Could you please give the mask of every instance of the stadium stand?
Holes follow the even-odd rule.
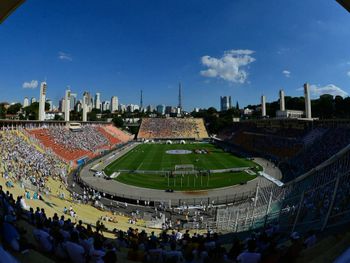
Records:
[[[317,139],[311,144],[306,146],[303,150],[289,160],[285,162],[281,163],[280,167],[283,172],[285,179],[286,180],[294,178],[310,170],[325,161],[345,147],[350,143],[350,128],[334,128],[330,129]]]
[[[133,135],[130,134],[124,131],[119,129],[112,125],[102,125],[104,126],[100,126],[113,136],[117,138],[122,142],[125,143],[133,139]]]
[[[1,168],[4,178],[8,179],[7,185],[13,184],[13,180],[20,181],[23,183],[30,183],[37,187],[42,191],[44,191],[45,183],[49,177],[57,178],[62,178],[66,176],[68,172],[68,168],[67,165],[53,155],[45,153],[41,151],[27,140],[26,140],[25,136],[18,131],[1,131],[0,134],[1,145],[0,143],[1,157]]]
[[[65,127],[57,127],[53,126],[48,128],[47,130],[50,136],[54,139],[55,143],[63,145],[67,149],[71,148],[76,149],[80,149],[88,151],[94,151],[103,146],[108,145],[108,140],[101,134],[97,126],[83,125],[80,132],[73,132],[69,130]]]
[[[311,145],[316,139],[318,139],[324,135],[324,134],[327,130],[326,128],[320,127],[321,128],[317,128],[313,129],[302,138],[304,139],[302,139],[305,146]]]
[[[209,138],[208,134],[205,127],[204,120],[196,118],[143,118],[141,124],[140,129],[137,138],[140,139],[200,139],[204,139]]]
[[[116,128],[111,127],[111,125],[104,126],[102,125],[84,125],[77,131],[72,131],[64,126],[49,126],[44,128],[32,129],[28,129],[24,130],[30,135],[33,136],[37,139],[46,147],[53,150],[52,151],[66,161],[68,162],[72,161],[76,161],[82,158],[92,158],[98,155],[100,150],[107,150],[112,148],[117,144],[124,143],[130,140],[132,137]]]
[[[121,141],[110,133],[106,131],[107,130],[102,127],[97,127],[97,129],[108,141],[110,145],[114,145],[120,143],[121,143]]]
[[[34,129],[32,130],[27,130],[29,134],[30,134],[39,140],[46,147],[52,149],[55,153],[57,155],[64,159],[68,162],[70,161],[74,161],[85,156],[89,156],[90,153],[89,151],[78,149],[68,148],[68,149],[62,145],[55,142],[46,129]],[[91,153],[90,157],[92,157]]]
[[[283,129],[278,129],[271,127],[258,127],[257,123],[249,122],[225,129],[218,134],[219,138],[238,151],[247,156],[259,156],[274,161],[282,171],[283,175],[283,180],[287,182],[305,173],[325,161],[345,147],[350,143],[350,128],[345,125],[338,127],[326,126],[322,123],[319,124],[315,123],[313,127],[305,129],[295,129],[291,128]]]
[[[106,237],[106,229],[102,222],[97,221],[95,225],[85,224],[81,221],[73,221],[69,215],[56,213],[49,215],[44,208],[28,209],[23,209],[23,196],[14,197],[9,191],[4,191],[0,186],[0,207],[2,214],[0,225],[3,235],[2,243],[5,249],[3,253],[12,260],[6,262],[16,262],[15,256],[25,262],[34,258],[43,262],[68,260],[72,262],[117,262],[116,258],[122,262],[238,262],[244,262],[249,258],[255,258],[259,262],[277,262],[282,259],[284,263],[293,261],[285,261],[291,257],[295,258],[300,255],[304,248],[312,248],[316,243],[316,236],[312,233],[303,237],[296,232],[291,235],[291,241],[280,233],[278,225],[274,225],[260,231],[247,236],[245,240],[235,237],[232,242],[224,242],[218,234],[208,232],[204,234],[198,234],[191,235],[189,231],[174,230],[170,231],[162,231],[158,236],[155,232],[149,233],[131,227],[126,231],[114,229],[115,237],[111,238]]]
[[[317,232],[309,231],[304,234],[295,231],[291,234],[284,233],[278,224],[270,224],[264,228],[239,236],[230,237],[228,242],[226,237],[211,232],[191,234],[188,230],[174,230],[149,233],[130,226],[126,231],[116,229],[112,231],[113,235],[109,235],[106,228],[100,220],[94,224],[86,224],[80,220],[76,220],[67,213],[51,213],[39,207],[35,210],[25,206],[24,196],[16,196],[0,187],[0,207],[1,215],[0,226],[2,233],[2,243],[3,255],[9,258],[7,262],[17,262],[16,259],[26,262],[33,261],[46,262],[59,261],[82,262],[116,262],[117,257],[119,262],[244,262],[249,259],[254,261],[248,262],[319,262],[317,260],[328,258],[329,262],[336,258],[347,248],[349,233],[326,235],[322,236]]]
[[[121,229],[122,222],[115,223],[103,221],[95,223],[99,215],[103,218],[116,217],[109,212],[97,210],[93,205],[99,203],[103,194],[87,189],[87,194],[69,193],[65,188],[69,185],[65,179],[68,172],[67,165],[26,136],[25,131],[17,130],[5,130],[0,132],[1,162],[0,167],[0,183],[6,190],[0,189],[0,220],[2,252],[9,258],[7,262],[28,261],[48,262],[53,261],[90,262],[115,262],[115,256],[122,262],[216,262],[238,262],[250,258],[261,259],[261,262],[317,262],[325,257],[329,261],[347,256],[349,233],[333,233],[319,232],[343,228],[350,220],[350,148],[348,140],[348,127],[328,127],[321,135],[315,136],[314,142],[301,149],[300,159],[305,160],[313,148],[317,152],[326,149],[327,153],[311,163],[313,167],[309,172],[293,179],[281,187],[274,185],[260,185],[254,197],[224,208],[218,208],[215,223],[211,229],[238,233],[225,236],[199,233],[191,235],[185,230],[178,231],[176,224],[158,234],[151,234],[124,223],[123,230],[110,233],[100,224],[102,222],[110,229]],[[274,133],[270,131],[263,134],[275,139],[284,136],[292,138],[288,132],[280,131]],[[261,137],[260,131],[250,129],[245,135]],[[308,132],[298,134],[297,141],[303,141]],[[259,140],[255,147],[266,147]],[[66,197],[62,200],[61,193],[65,193]],[[100,132],[103,137],[108,141],[104,133]],[[128,220],[119,216],[118,220]],[[39,207],[37,211],[29,209]],[[34,188],[28,187],[27,181]]]

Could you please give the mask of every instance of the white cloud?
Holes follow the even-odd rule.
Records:
[[[315,85],[310,85],[310,91],[312,96],[314,97],[318,97],[325,94],[329,94],[335,96],[340,96],[344,97],[348,96],[348,93],[337,86],[333,84],[329,84],[325,86]],[[303,88],[301,88],[297,90],[303,90]]]
[[[350,78],[350,71],[348,71],[347,73],[347,77],[348,75]]]
[[[34,89],[38,87],[38,82],[37,80],[33,80],[29,82],[24,82],[22,85],[23,88],[30,89]]]
[[[255,52],[251,50],[230,50],[224,52],[224,55],[220,58],[211,57],[207,55],[202,57],[201,60],[202,64],[209,69],[200,71],[200,74],[205,77],[214,78],[220,78],[230,82],[240,83],[244,83],[247,79],[248,75],[247,71],[242,68],[257,60],[251,56]]]
[[[291,74],[292,73],[288,70],[283,70],[282,73],[283,73],[285,77],[289,78]]]
[[[72,58],[70,54],[60,51],[58,54],[58,58],[61,60],[63,60],[72,61]]]

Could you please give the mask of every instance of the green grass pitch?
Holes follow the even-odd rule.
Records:
[[[237,157],[209,143],[195,143],[191,144],[142,144],[133,149],[109,165],[104,170],[107,175],[111,175],[114,172],[120,170],[149,170],[153,171],[166,170],[174,170],[175,165],[180,165],[193,164],[196,170],[210,170],[223,169],[237,167],[250,167],[257,172],[260,168],[256,169],[257,165],[252,161]],[[126,184],[155,189],[164,189],[171,188],[175,190],[201,190],[229,186],[251,180],[256,177],[245,172],[225,173],[213,173],[208,176],[183,175],[178,175],[168,178],[167,176],[156,174],[137,174],[124,172],[119,175],[116,180]],[[193,151],[189,154],[169,154],[165,152],[168,150],[175,150],[177,149]],[[206,150],[208,154],[198,154],[193,152],[197,149]]]

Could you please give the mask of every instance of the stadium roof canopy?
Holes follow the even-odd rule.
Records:
[[[350,12],[350,1],[348,0],[335,0],[340,4],[349,12]]]
[[[18,7],[26,0],[1,0],[0,3],[0,24]]]

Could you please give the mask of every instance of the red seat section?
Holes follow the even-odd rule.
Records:
[[[110,150],[118,144],[127,142],[132,139],[132,135],[126,133],[110,125],[85,125],[78,131],[72,131],[63,126],[58,127],[56,126],[46,127],[48,128],[31,129],[27,130],[30,136],[37,138],[44,146],[52,150],[55,154],[59,156],[67,162],[75,162],[80,159],[85,157],[90,158],[96,157],[103,150]]]
[[[82,158],[86,156],[91,158],[95,155],[92,152],[84,150],[78,149],[68,149],[62,145],[58,143],[56,143],[54,139],[50,136],[47,129],[36,129],[32,130],[27,130],[30,134],[39,140],[44,146],[49,148],[53,150],[54,153],[62,158],[68,162],[73,161],[75,161]]]
[[[101,126],[103,129],[111,135],[119,140],[121,141],[119,142],[125,143],[133,139],[133,135],[130,134],[124,131],[123,131],[112,125],[104,125],[106,126]]]
[[[108,140],[111,145],[115,145],[121,143],[121,139],[120,141],[119,139],[108,132],[102,127],[100,127],[102,126],[98,127],[99,132]]]

